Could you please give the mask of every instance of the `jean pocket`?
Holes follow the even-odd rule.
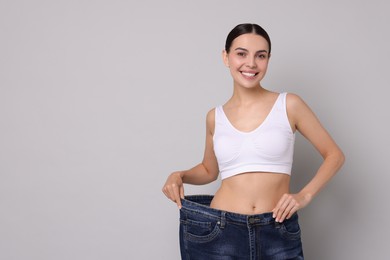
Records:
[[[181,225],[183,225],[183,229],[184,239],[185,239],[191,242],[200,243],[205,243],[210,242],[216,238],[221,232],[218,221],[201,221],[189,219],[185,219],[187,220],[181,220]]]
[[[292,240],[299,240],[301,236],[301,231],[297,218],[293,218],[293,219],[286,220],[281,223],[280,226],[279,231],[284,238]]]

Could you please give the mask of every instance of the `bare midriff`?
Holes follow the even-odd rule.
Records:
[[[289,191],[290,176],[286,174],[261,172],[253,172],[249,173],[243,173],[227,178],[223,180],[221,186],[216,193],[211,203],[210,207],[226,211],[249,215],[270,212],[272,211],[283,194],[288,193]]]

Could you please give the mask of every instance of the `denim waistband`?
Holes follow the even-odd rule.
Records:
[[[196,213],[201,214],[208,215],[211,217],[220,218],[224,218],[227,220],[240,223],[261,224],[265,225],[270,224],[275,222],[274,218],[272,217],[273,213],[269,212],[260,214],[249,215],[231,212],[212,208],[210,208],[210,204],[214,196],[212,195],[189,195],[182,199],[182,210]]]

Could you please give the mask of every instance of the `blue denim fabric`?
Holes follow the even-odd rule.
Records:
[[[180,211],[180,247],[182,259],[189,260],[257,260],[261,259],[270,260],[304,259],[301,240],[301,233],[298,221],[298,215],[294,214],[289,220],[286,220],[282,223],[275,223],[272,213],[268,213],[253,215],[246,215],[228,212],[211,208],[209,206],[213,196],[209,195],[194,195],[190,196],[186,196],[182,203],[182,207]]]

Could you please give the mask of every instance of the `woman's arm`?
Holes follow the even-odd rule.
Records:
[[[174,172],[168,176],[167,180],[162,190],[165,195],[174,202],[177,203],[178,207],[181,208],[181,198],[184,198],[184,189],[183,184],[185,183],[199,185],[206,184],[211,182],[217,179],[219,171],[216,158],[214,153],[213,144],[213,136],[215,121],[215,115],[214,110],[209,111],[206,118],[206,140],[204,156],[202,162],[194,167],[188,170]]]
[[[287,103],[287,110],[289,115],[289,119],[292,125],[313,145],[323,158],[323,161],[317,172],[310,182],[306,184],[298,194],[284,194],[273,211],[277,222],[281,222],[285,219],[291,217],[293,213],[309,204],[314,196],[316,195],[337,172],[343,164],[345,159],[343,153],[309,107],[305,103],[301,98],[293,94],[288,94]]]

